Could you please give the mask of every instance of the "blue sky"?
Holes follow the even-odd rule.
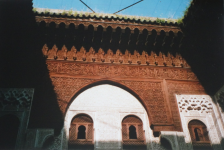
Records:
[[[187,9],[189,5],[191,0],[143,0],[143,1],[117,14],[127,15],[144,16],[151,17],[166,18],[177,19],[183,16],[183,12]],[[128,6],[134,3],[140,1],[138,0],[83,0],[83,2],[84,2],[97,13],[109,13],[111,14]],[[37,8],[58,9],[67,10],[82,11],[91,12],[84,4],[79,1],[81,0],[33,0],[33,7]]]

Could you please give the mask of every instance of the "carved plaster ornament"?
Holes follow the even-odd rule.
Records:
[[[125,53],[123,57],[123,64],[129,64],[128,60],[129,52],[126,48]]]
[[[104,62],[105,60],[105,56],[104,58],[105,53],[103,49],[101,47],[98,51],[98,62]]]
[[[183,67],[188,68],[190,68],[189,64],[188,64],[184,58],[182,58],[182,61]]]
[[[178,53],[178,55],[180,62],[180,66],[184,67],[183,66],[183,59],[181,55],[181,54]]]
[[[131,55],[132,57],[131,53],[128,53],[128,63],[131,64],[132,62],[132,58]]]
[[[163,55],[160,51],[158,57],[156,54],[155,56],[156,64],[159,66],[164,66],[164,60],[162,56]]]
[[[64,44],[61,51],[60,49],[57,53],[57,59],[60,60],[66,60],[67,56],[67,49],[65,45]]]
[[[65,60],[76,60],[76,55],[77,51],[75,47],[76,46],[72,46],[71,50],[66,52],[68,53],[66,55],[67,59]]]
[[[115,55],[115,57],[114,62],[117,63],[122,63],[123,62],[122,55],[122,54],[118,48]]]
[[[203,98],[204,99],[199,99],[195,97],[187,98],[186,100],[183,96],[182,99],[178,102],[180,110],[180,112],[185,111],[185,112],[194,111],[198,111],[202,113],[204,112],[208,113],[211,112],[212,108],[212,103],[211,103],[207,100]]]
[[[181,67],[180,62],[179,55],[177,53],[175,58],[172,54],[171,56],[173,64],[173,66],[177,67]]]
[[[94,62],[95,60],[95,51],[91,46],[89,52],[86,53],[86,61],[89,62]]]
[[[134,50],[134,55],[131,56],[132,62],[132,64],[138,64],[138,59],[139,55],[137,54],[139,54],[137,50]]]
[[[74,45],[73,47],[72,45],[71,51],[73,54],[73,59],[76,60],[77,58],[77,50]]]
[[[87,60],[86,59],[86,51],[84,47],[82,46],[80,50],[80,51],[82,55],[83,56],[81,56],[83,61]]]
[[[146,60],[146,64],[149,65],[150,64],[149,57],[148,53],[146,51],[145,56]]]
[[[143,49],[142,55],[140,55],[140,60],[142,65],[146,65],[146,53]]]
[[[47,58],[48,49],[47,44],[44,44],[43,49],[42,47],[42,52],[45,58],[46,56]]]
[[[108,63],[113,63],[114,62],[113,55],[113,51],[110,49],[108,49],[106,56],[105,62]]]
[[[141,56],[137,50],[137,56],[136,54],[137,58],[137,64],[139,64],[140,66],[141,62],[140,56]]]
[[[164,53],[164,56],[163,54],[164,61],[166,66],[172,66],[172,62],[171,55],[168,51],[167,58]]]
[[[57,53],[58,49],[56,45],[54,45],[51,50],[48,51],[48,59],[56,59],[57,57]]]
[[[120,54],[119,52],[119,62],[122,63],[123,61],[123,55],[120,51],[119,49]]]
[[[152,50],[151,53],[148,57],[149,64],[151,65],[155,65],[155,54]]]

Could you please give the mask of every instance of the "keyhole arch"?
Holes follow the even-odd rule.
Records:
[[[129,139],[137,139],[137,135],[136,128],[134,125],[131,125],[129,128]]]
[[[78,135],[77,139],[86,139],[86,127],[84,125],[80,125],[78,128]]]

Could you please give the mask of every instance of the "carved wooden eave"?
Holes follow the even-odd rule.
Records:
[[[112,27],[112,29],[115,29],[119,27],[124,30],[124,29],[128,28],[132,31],[135,31],[133,30],[137,29],[141,32],[145,29],[150,32],[153,30],[154,30],[157,32],[158,36],[162,30],[163,31],[167,33],[172,32],[176,35],[178,32],[182,32],[181,31],[179,27],[172,26],[168,26],[156,25],[139,23],[133,22],[128,22],[130,21],[125,22],[124,20],[116,20],[110,19],[112,20],[106,19],[89,19],[71,18],[66,18],[52,17],[40,16],[36,16],[36,22],[39,23],[43,21],[47,24],[49,24],[52,22],[53,22],[57,25],[64,23],[67,27],[71,24],[75,24],[73,25],[78,26],[81,24],[88,27],[90,25],[91,25],[95,28],[99,27],[97,26],[102,26],[103,28]]]

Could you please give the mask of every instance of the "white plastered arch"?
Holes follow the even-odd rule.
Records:
[[[85,114],[89,115],[92,119],[94,123],[94,137],[95,149],[102,149],[106,147],[108,149],[120,149],[122,146],[122,136],[121,131],[122,127],[121,124],[124,117],[130,115],[134,115],[140,118],[143,123],[143,128],[145,131],[146,142],[149,141],[150,137],[148,133],[152,132],[149,126],[149,122],[147,113],[145,109],[139,100],[131,94],[125,90],[119,87],[108,84],[102,84],[90,88],[84,91],[77,96],[73,101],[69,107],[65,117],[64,126],[65,131],[67,139],[69,138],[69,130],[71,121],[76,115],[81,114]],[[106,141],[112,141],[116,144],[101,144],[104,142],[106,143]],[[103,134],[100,132],[103,131]]]

